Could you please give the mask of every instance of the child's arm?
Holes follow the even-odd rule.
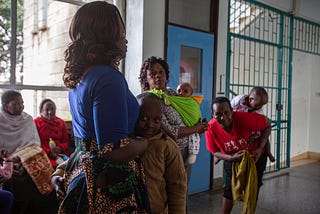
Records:
[[[261,132],[261,137],[259,139],[259,147],[253,152],[252,156],[253,156],[255,161],[258,161],[259,157],[260,159],[261,153],[261,152],[264,148],[268,140],[271,133],[271,125],[268,119],[266,118],[267,123],[267,127],[262,131]]]

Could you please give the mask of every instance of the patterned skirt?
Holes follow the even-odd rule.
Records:
[[[58,213],[76,214],[86,214],[105,213],[109,214],[118,213],[150,213],[150,209],[145,182],[145,178],[141,162],[139,158],[128,162],[118,162],[112,161],[103,157],[104,152],[113,151],[113,144],[106,145],[102,148],[101,153],[98,149],[97,143],[95,139],[88,140],[76,138],[76,149],[69,159],[65,174],[66,184],[66,196],[62,202]]]

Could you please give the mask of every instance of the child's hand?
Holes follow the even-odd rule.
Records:
[[[52,184],[56,192],[57,197],[59,201],[62,201],[64,199],[65,195],[65,190],[64,186],[65,180],[63,177],[56,175],[57,176],[52,176],[51,181]]]

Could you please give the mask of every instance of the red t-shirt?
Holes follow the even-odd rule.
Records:
[[[229,133],[222,128],[221,126],[214,118],[209,121],[209,126],[207,131],[205,132],[207,149],[211,152],[221,152],[227,154],[231,154],[241,150],[246,149],[251,153],[258,148],[259,145],[257,140],[253,145],[248,146],[247,142],[254,132],[261,131],[267,128],[268,124],[267,118],[262,115],[254,113],[240,112],[233,112],[233,126],[231,132]]]

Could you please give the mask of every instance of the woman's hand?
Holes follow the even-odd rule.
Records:
[[[55,189],[56,193],[56,195],[59,201],[62,201],[64,199],[65,195],[65,185],[64,187],[65,179],[63,177],[56,175],[54,176],[52,176],[51,181],[52,184],[54,189]]]
[[[219,160],[234,161],[240,161],[241,159],[244,154],[244,150],[239,151],[232,154],[227,154],[220,152],[216,152],[212,154]],[[218,160],[216,164],[219,162]]]
[[[203,134],[208,128],[208,122],[206,121],[201,121],[199,122],[195,125],[196,133],[201,134]]]
[[[22,164],[21,159],[17,156],[13,157],[12,156],[13,168],[13,173],[11,174],[18,176],[22,175],[25,171],[25,170]]]
[[[58,156],[57,155],[62,153],[62,148],[58,146],[54,145],[50,145],[51,152],[54,156]]]
[[[7,152],[8,154],[7,150],[1,150],[0,153],[0,164],[2,167],[4,160],[4,159],[8,157]]]
[[[178,138],[181,138],[189,136],[195,133],[202,134],[206,131],[207,131],[208,127],[208,122],[206,121],[199,121],[196,125],[189,127],[180,127],[178,133]]]
[[[244,151],[242,150],[240,151],[239,151],[235,153],[232,154],[230,158],[230,161],[240,161],[243,155],[244,155]]]

